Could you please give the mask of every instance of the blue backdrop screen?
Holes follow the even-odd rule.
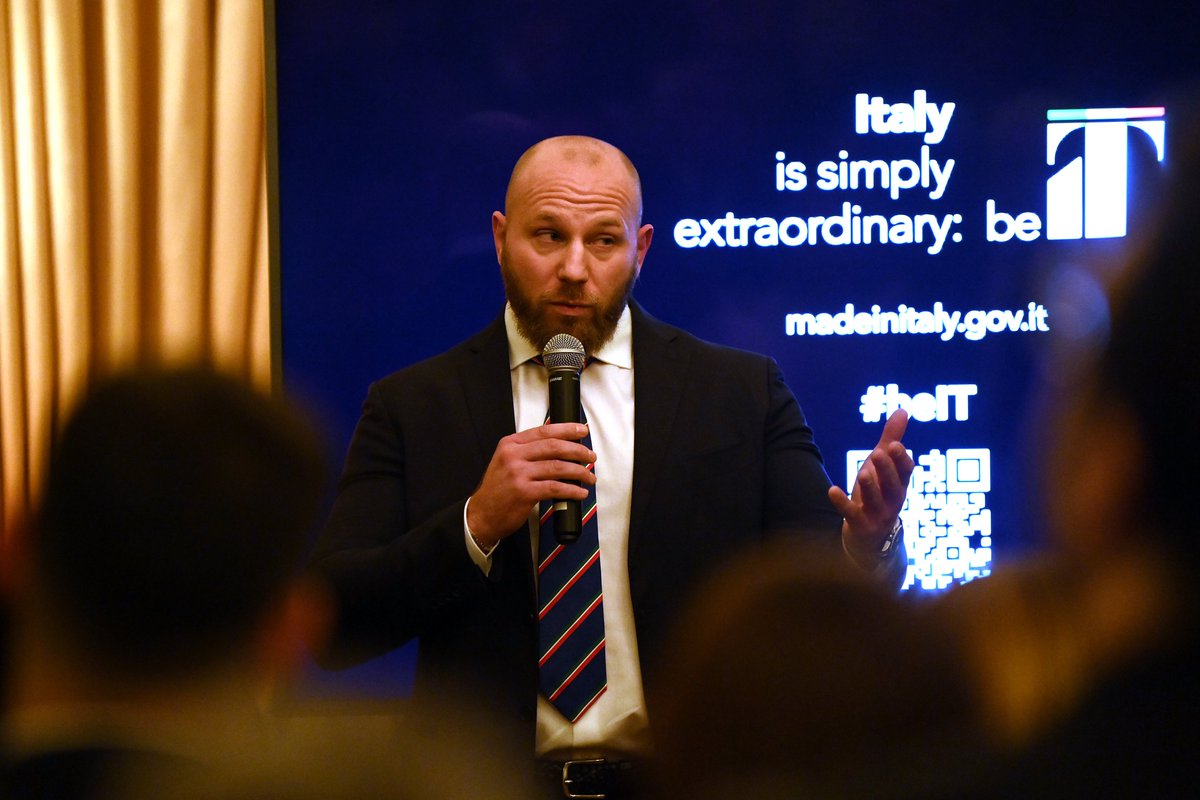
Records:
[[[654,242],[634,294],[651,313],[708,339],[769,354],[777,359],[814,428],[832,479],[845,485],[891,409],[903,405],[914,417],[906,441],[919,464],[905,513],[911,591],[932,591],[981,576],[1039,543],[1037,428],[1030,410],[1062,344],[1103,334],[1106,310],[1095,279],[1153,224],[1155,201],[1196,101],[1195,13],[1146,4],[958,3],[793,3],[782,0],[575,4],[287,1],[275,8],[284,383],[322,411],[336,462],[344,452],[369,381],[459,342],[495,317],[504,302],[489,226],[516,156],[545,135],[592,134],[623,148],[640,169]],[[409,654],[405,651],[355,673],[375,691],[403,691]]]

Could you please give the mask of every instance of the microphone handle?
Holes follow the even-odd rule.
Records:
[[[549,400],[550,422],[579,422],[581,417],[580,390],[580,371],[567,368],[550,370],[548,375],[549,385]],[[577,500],[561,499],[553,501],[555,537],[559,544],[573,544],[578,538],[582,529],[581,503]],[[575,481],[565,481],[574,485],[580,485]]]

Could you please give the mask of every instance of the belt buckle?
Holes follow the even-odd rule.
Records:
[[[571,787],[575,780],[571,776],[571,767],[578,765],[598,765],[607,762],[603,757],[593,759],[585,759],[564,761],[562,765],[562,785],[564,797],[570,800],[605,800],[606,794],[591,794],[575,793]]]

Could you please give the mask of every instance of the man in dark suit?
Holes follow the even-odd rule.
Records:
[[[503,314],[480,333],[442,354],[372,384],[351,445],[334,508],[312,563],[331,583],[340,606],[333,663],[358,661],[419,638],[417,697],[472,694],[535,734],[534,750],[574,792],[586,791],[561,763],[604,757],[602,773],[620,777],[626,762],[651,751],[646,703],[665,634],[689,594],[730,555],[776,535],[801,535],[838,549],[865,570],[902,574],[904,559],[897,557],[898,516],[913,465],[900,440],[907,418],[899,411],[860,474],[853,499],[831,486],[800,408],[772,359],[710,344],[654,319],[628,298],[652,240],[653,228],[641,222],[641,190],[636,170],[620,150],[588,137],[557,137],[527,150],[513,170],[503,212],[493,214],[493,233],[508,303]],[[596,492],[607,686],[580,716],[568,720],[538,693],[538,616],[535,612],[538,502],[554,498],[586,500],[589,486]],[[545,424],[547,371],[530,360],[560,331],[577,337],[594,361],[583,371],[581,395],[588,424]],[[595,793],[620,794],[611,781],[586,784]]]

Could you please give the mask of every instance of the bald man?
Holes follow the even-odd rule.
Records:
[[[335,505],[312,562],[333,585],[341,609],[332,664],[352,663],[419,639],[416,698],[471,695],[512,720],[563,793],[628,796],[635,763],[652,751],[648,706],[665,636],[687,595],[732,555],[776,535],[803,536],[838,549],[862,569],[902,576],[898,517],[913,465],[900,441],[907,420],[902,411],[888,423],[850,498],[830,483],[803,414],[772,359],[703,342],[648,315],[630,296],[653,239],[653,226],[643,223],[640,179],[632,163],[618,148],[594,138],[571,136],[540,141],[517,160],[501,212],[492,214],[493,235],[507,300],[503,313],[478,334],[435,358],[408,367],[371,385],[351,444]],[[585,499],[591,486],[596,494],[607,685],[576,719],[568,719],[538,691],[538,620],[534,563],[539,539],[538,502],[549,499]],[[577,336],[592,360],[580,378],[586,424],[546,424],[547,370],[532,360],[558,332]]]

